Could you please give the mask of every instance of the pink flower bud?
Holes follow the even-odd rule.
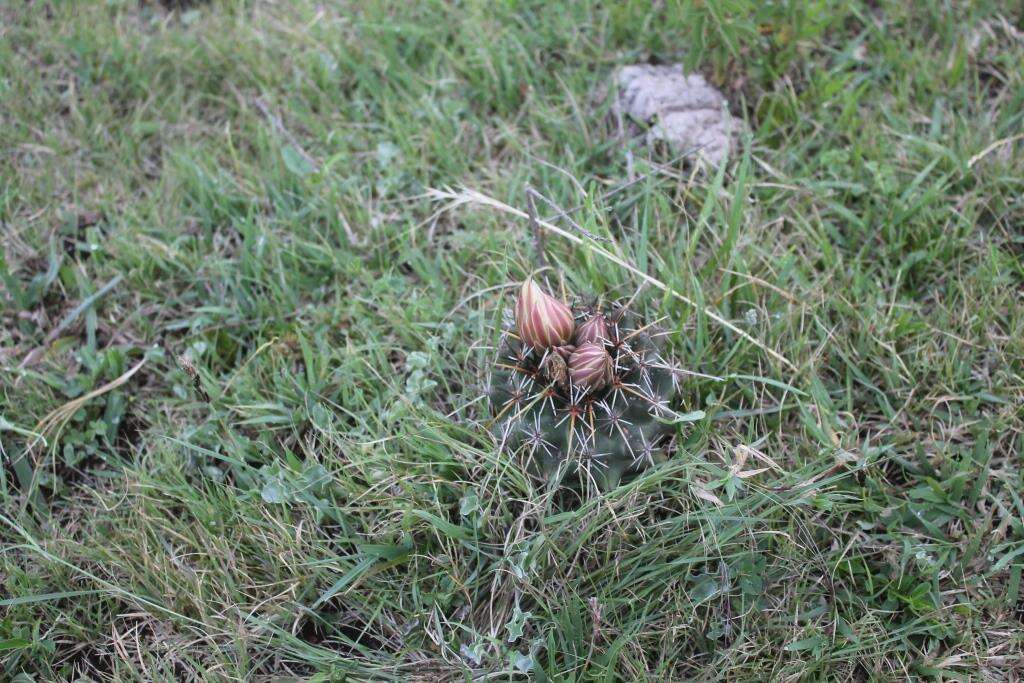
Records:
[[[609,340],[608,335],[608,328],[606,319],[602,313],[597,313],[577,327],[575,339],[578,345],[594,342],[599,343],[605,343]]]
[[[604,387],[611,381],[613,373],[612,360],[601,342],[588,342],[579,346],[570,356],[568,363],[568,370],[570,381],[574,386],[594,391],[598,390]]]
[[[573,316],[569,307],[557,299],[544,292],[531,278],[523,283],[516,305],[516,319],[519,335],[524,342],[538,351],[567,344],[571,339],[574,326]]]

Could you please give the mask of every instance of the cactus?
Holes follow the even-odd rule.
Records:
[[[624,474],[641,470],[661,459],[671,428],[662,420],[673,413],[667,406],[674,391],[674,374],[662,357],[661,345],[653,328],[638,324],[635,316],[621,305],[572,308],[544,293],[531,279],[524,283],[516,308],[516,326],[503,330],[489,384],[493,429],[506,452],[523,452],[532,471],[545,477],[575,473],[594,478],[601,486],[615,486]],[[567,332],[563,315],[570,311],[573,329]]]

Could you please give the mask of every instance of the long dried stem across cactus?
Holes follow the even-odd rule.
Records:
[[[604,485],[615,485],[626,472],[641,470],[660,458],[671,429],[663,420],[672,413],[667,406],[674,390],[673,373],[663,358],[661,344],[651,327],[642,325],[623,305],[571,307],[543,291],[535,282],[526,280],[517,299],[515,325],[503,330],[490,380],[490,397],[494,427],[506,451],[524,453],[533,470],[548,477],[558,473],[577,473],[590,476]]]

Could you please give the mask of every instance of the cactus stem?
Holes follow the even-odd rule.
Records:
[[[623,418],[622,413],[611,408],[606,401],[602,400],[597,405],[605,411],[607,415],[602,421],[607,424],[609,437],[614,436],[615,430],[617,430],[632,454],[632,450],[629,446],[629,439],[622,425],[632,426],[632,422]]]
[[[570,421],[569,429],[574,429],[575,420],[578,418],[582,419],[582,413],[577,405],[570,405],[565,408],[565,415],[554,425],[558,428],[568,420]]]
[[[642,333],[652,327],[667,319],[667,315],[656,320],[632,331],[619,341],[623,343],[627,342],[634,337]]]
[[[504,449],[517,449],[546,474],[578,470],[604,485],[618,483],[620,474],[654,460],[671,429],[657,421],[658,416],[669,412],[668,403],[680,373],[667,365],[658,345],[651,341],[651,325],[637,326],[618,309],[612,313],[601,313],[600,307],[569,310],[574,328],[569,342],[576,342],[575,349],[567,344],[526,345],[522,331],[506,333],[496,354],[491,394],[494,431]],[[600,386],[585,381],[586,353],[575,366],[581,378],[559,384],[558,360],[569,366],[574,354],[596,345],[604,352],[607,378]],[[581,336],[578,326],[594,320],[600,314],[607,325],[604,345],[591,342],[588,331]],[[515,320],[528,322],[527,333],[534,333],[533,319],[521,315]]]
[[[510,403],[506,403],[488,424],[488,427],[498,422],[505,414],[509,409],[512,405]]]
[[[646,402],[651,405],[656,405],[656,402],[650,397],[642,393],[642,392],[638,386],[632,384],[620,383],[619,386],[622,390]]]
[[[539,415],[535,413],[533,427],[524,430],[525,439],[524,443],[529,447],[530,455],[535,454],[538,448],[542,449],[550,458],[552,455],[553,444],[545,439],[543,431],[540,425]]]
[[[531,370],[517,365],[512,365],[501,363],[496,363],[495,366],[501,368],[513,371],[522,373],[528,375],[532,375],[535,373]]]
[[[588,465],[595,465],[601,468],[607,469],[609,465],[606,459],[611,453],[605,452],[597,452],[595,445],[584,443],[579,456],[581,461],[586,461]]]
[[[645,460],[646,460],[648,464],[653,465],[654,459],[653,460],[654,450],[653,444],[649,442],[642,432],[640,433],[641,445],[640,454],[635,456],[633,462],[632,466],[635,467]]]

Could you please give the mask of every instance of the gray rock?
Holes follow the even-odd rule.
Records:
[[[624,118],[647,124],[647,141],[663,140],[680,153],[696,147],[701,148],[697,154],[712,165],[719,165],[730,152],[739,123],[730,115],[725,98],[699,74],[686,74],[680,64],[659,66],[642,64],[621,67],[617,73],[618,97],[614,105],[615,111]]]

